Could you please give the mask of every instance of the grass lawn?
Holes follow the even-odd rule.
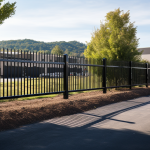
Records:
[[[0,102],[12,101],[17,100],[26,100],[33,99],[50,97],[54,97],[58,95],[59,94],[51,94],[54,92],[64,91],[64,79],[62,78],[45,78],[45,88],[44,87],[44,77],[40,77],[36,78],[27,78],[22,78],[22,82],[21,79],[15,79],[15,81],[14,83],[14,79],[9,79],[8,82],[5,80],[4,85],[3,82],[0,83],[0,97],[3,97],[3,88],[4,90],[4,97],[10,96],[19,95],[23,95],[43,93],[52,93],[47,95],[35,96],[24,97],[11,99],[1,99]],[[68,90],[74,90],[87,89],[98,88],[102,87],[102,78],[95,75],[84,77],[86,76],[68,76]],[[83,92],[90,92],[88,91],[79,91],[77,92],[69,92],[69,94],[77,94]],[[7,94],[7,89],[8,89],[8,93]],[[108,83],[107,86],[109,86]],[[1,80],[2,81],[2,77]]]
[[[8,96],[21,95],[33,94],[40,93],[44,93],[44,80],[43,76],[42,78],[37,77],[39,78],[31,78],[31,81],[30,78],[22,78],[22,81],[18,79],[17,78],[14,83],[14,80],[14,79],[8,81],[8,84],[6,80],[3,85],[3,83],[2,81],[0,84],[0,96],[3,97],[3,87],[4,85],[4,95],[6,98],[7,94],[7,88],[8,90]],[[81,76],[82,77],[76,76],[69,76],[68,79],[68,90],[76,90],[93,88],[97,88],[102,87],[102,83],[100,77],[92,76],[85,77]],[[64,83],[63,78],[45,78],[45,93],[54,92],[64,91]],[[54,97],[58,95],[59,94],[48,94],[50,95],[34,96],[24,97],[20,98],[8,99],[0,100],[0,102],[12,101],[17,100],[26,100],[33,99],[50,97]],[[76,94],[81,93],[80,91],[78,92],[69,92],[69,94]],[[90,92],[88,91],[81,91],[84,92]],[[8,89],[7,87],[8,85]]]

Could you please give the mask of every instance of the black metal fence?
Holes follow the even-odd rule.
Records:
[[[103,89],[103,92],[106,93],[108,88],[127,87],[132,88],[132,86],[136,86],[145,85],[148,87],[150,74],[150,68],[147,67],[150,65],[128,61],[116,61],[103,59],[103,60],[96,59],[92,59],[73,57],[66,55],[54,55],[42,53],[27,52],[23,52],[18,50],[8,50],[3,49],[0,53],[0,99],[4,99],[24,97],[51,94],[64,93],[64,98],[67,99],[68,97],[68,92],[72,92],[90,90]]]

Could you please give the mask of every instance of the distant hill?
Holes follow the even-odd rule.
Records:
[[[59,46],[64,52],[67,48],[69,51],[69,52],[78,53],[80,54],[83,53],[87,46],[85,46],[87,45],[76,41],[65,42],[65,41],[54,42],[50,42],[46,43],[47,42],[36,41],[29,39],[26,39],[22,40],[14,40],[4,41],[0,41],[0,48],[18,49],[24,50],[27,49],[31,51],[37,50],[35,51],[43,50],[47,50],[51,51],[56,45],[60,45]]]

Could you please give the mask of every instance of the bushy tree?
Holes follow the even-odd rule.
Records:
[[[70,52],[69,56],[73,56],[77,57],[78,55],[78,53],[72,52]]]
[[[107,63],[116,64],[113,61],[135,61],[139,63],[142,52],[137,51],[138,43],[139,39],[137,39],[136,34],[137,30],[133,23],[130,22],[130,15],[129,10],[125,13],[118,8],[116,10],[108,12],[104,23],[100,22],[100,29],[96,29],[94,33],[92,34],[91,41],[87,44],[87,48],[84,52],[84,56],[87,58],[92,58],[97,59],[99,60],[97,61],[101,63],[102,58],[107,58],[107,60],[114,60]],[[127,71],[113,68],[112,69],[108,68],[107,71],[107,81],[109,81],[109,83],[114,82],[112,83],[116,82],[116,85],[123,83],[123,81],[128,81],[128,75]],[[93,67],[90,71],[99,76],[102,76],[102,69],[100,68],[97,69]],[[120,76],[120,71],[122,72]]]
[[[149,63],[150,65],[150,61],[146,59],[141,59],[141,61],[139,62],[144,63]]]
[[[50,54],[50,52],[51,51],[47,50],[46,49],[45,54]]]
[[[100,59],[105,58],[113,60],[117,60],[138,61],[140,60],[141,52],[137,51],[138,43],[139,39],[136,38],[136,34],[137,30],[133,23],[130,22],[130,16],[129,10],[125,13],[118,8],[114,11],[107,13],[105,23],[101,22],[100,27],[100,29],[95,30],[95,31],[92,35],[91,41],[87,44],[87,48],[84,52],[85,57],[90,58],[96,58]]]
[[[81,52],[80,57],[84,57],[84,53],[82,53]]]
[[[63,50],[62,51],[58,45],[57,45],[52,49],[51,54],[62,55],[64,53]]]
[[[44,54],[45,51],[44,50],[40,50],[37,52]]]
[[[0,0],[0,24],[3,24],[4,20],[5,20],[15,14],[15,9],[16,7],[15,6],[16,2],[12,3],[10,3],[8,2],[2,5],[2,2],[4,2],[4,0]]]
[[[64,53],[64,54],[68,54],[69,56],[70,53],[68,49],[66,49]]]

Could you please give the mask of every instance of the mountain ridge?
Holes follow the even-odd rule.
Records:
[[[64,52],[67,48],[69,51],[69,52],[76,53],[80,54],[84,52],[84,51],[87,47],[86,44],[76,41],[68,41],[70,42],[63,41],[49,42],[37,41],[30,39],[20,39],[16,40],[10,40],[0,41],[0,48],[17,49],[22,50],[39,51],[43,50],[45,51],[47,50],[51,52],[51,51],[57,44]]]

